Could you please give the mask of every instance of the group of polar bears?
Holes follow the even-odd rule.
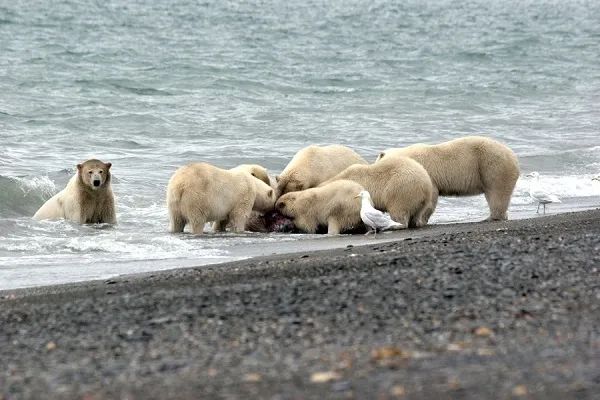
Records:
[[[502,143],[486,137],[469,136],[434,145],[417,144],[402,148],[388,149],[380,153],[374,163],[370,164],[353,150],[343,145],[309,146],[299,151],[279,175],[272,179],[265,168],[259,165],[246,164],[230,169],[222,169],[207,163],[195,163],[184,166],[175,171],[168,183],[167,200],[171,232],[183,232],[187,224],[193,234],[203,234],[206,222],[213,222],[213,231],[220,232],[230,229],[236,232],[248,230],[250,215],[275,211],[291,219],[299,231],[313,233],[326,226],[328,234],[337,234],[362,227],[358,194],[364,190],[370,193],[374,207],[389,213],[391,218],[405,227],[420,227],[425,226],[436,207],[439,196],[464,196],[484,194],[490,210],[489,220],[506,220],[509,203],[520,173],[518,159],[512,150]],[[113,196],[110,187],[110,165],[94,159],[78,165],[78,172],[71,180],[65,189],[46,202],[33,217],[37,219],[65,218],[79,223],[116,222]]]

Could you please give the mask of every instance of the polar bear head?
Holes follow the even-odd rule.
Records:
[[[80,182],[88,188],[95,190],[106,187],[110,182],[111,177],[110,173],[111,163],[105,163],[99,160],[92,159],[77,165]]]
[[[280,176],[276,176],[277,187],[279,196],[292,192],[301,191],[306,189],[303,184],[301,180],[292,175],[289,175],[284,177]]]
[[[269,177],[267,169],[260,165],[254,164],[242,164],[232,169],[242,170],[249,172],[252,176],[264,182],[268,185],[271,185],[270,177]]]
[[[253,177],[252,179],[254,183],[256,190],[256,195],[253,207],[253,210],[264,212],[273,210],[275,203],[275,193],[272,187],[268,185],[262,181]]]
[[[297,203],[299,192],[291,192],[280,196],[275,205],[276,210],[283,215],[292,218],[297,216],[298,212],[297,207]]]

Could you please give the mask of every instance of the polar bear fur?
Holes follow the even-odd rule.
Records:
[[[215,221],[214,227],[215,231],[223,231],[229,222],[235,232],[243,231],[247,220],[252,210],[265,211],[273,209],[275,201],[275,194],[272,188],[246,171],[238,169],[227,170],[216,167],[206,163],[194,163],[179,168],[173,175],[169,181],[167,189],[167,205],[170,217],[170,232],[183,232],[186,224],[190,225],[192,233],[201,235],[206,222]]]
[[[364,188],[358,183],[348,180],[338,180],[319,187],[288,193],[278,199],[275,206],[278,211],[285,216],[293,218],[294,225],[299,229],[308,233],[316,233],[319,226],[327,226],[328,234],[336,234],[363,225],[360,215],[361,203],[357,196]]]
[[[406,227],[420,227],[426,224],[434,209],[432,202],[433,190],[433,185],[429,176],[423,167],[415,161],[406,157],[394,157],[389,160],[385,160],[369,165],[352,165],[334,177],[322,184],[324,185],[337,180],[346,179],[356,182],[363,186],[371,195],[374,207],[380,210],[389,212],[393,220],[402,224]]]
[[[116,216],[114,196],[111,187],[111,178],[110,169],[113,164],[92,159],[77,165],[77,173],[69,181],[64,189],[45,202],[39,210],[34,214],[33,219],[38,220],[51,220],[66,219],[80,224],[91,223],[116,223]]]
[[[240,170],[249,172],[253,176],[258,179],[271,186],[271,180],[269,175],[267,169],[257,164],[242,164],[238,166],[231,169],[232,170]]]
[[[278,196],[290,192],[303,190],[318,186],[321,183],[337,174],[353,164],[369,164],[364,159],[353,150],[345,146],[339,145],[320,146],[312,145],[298,151],[279,176],[276,176],[278,192]]]
[[[490,210],[489,220],[507,220],[507,212],[512,194],[520,173],[518,159],[512,150],[505,145],[489,138],[476,136],[469,136],[434,145],[416,144],[404,148],[388,149],[378,155],[377,162],[398,156],[410,157],[420,163],[427,171],[431,178],[434,185],[434,203],[437,203],[438,194],[444,196],[466,196],[484,193]]]

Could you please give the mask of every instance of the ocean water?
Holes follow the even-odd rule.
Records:
[[[249,162],[261,164],[277,174],[298,149],[310,144],[339,143],[350,146],[371,161],[382,149],[420,142],[435,143],[466,135],[485,134],[505,142],[518,154],[523,172],[540,171],[542,184],[561,197],[564,203],[549,206],[548,212],[563,212],[600,206],[600,183],[590,179],[600,171],[600,2],[586,1],[339,1],[141,1],[0,1],[0,289],[101,278],[121,274],[203,264],[314,246],[344,245],[346,238],[316,240],[314,236],[274,234],[210,235],[201,238],[169,234],[165,198],[166,182],[177,167],[192,161],[206,161],[226,168]],[[77,225],[66,222],[35,222],[30,217],[45,200],[65,186],[77,163],[93,156],[112,163],[119,224],[115,227]],[[487,217],[487,206],[482,196],[441,200],[431,223],[474,221]],[[511,218],[535,217],[535,205],[527,195],[528,183],[524,177],[518,183],[510,209]]]

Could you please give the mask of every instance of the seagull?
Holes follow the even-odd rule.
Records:
[[[540,205],[543,205],[543,212],[545,215],[546,204],[553,203],[561,203],[560,199],[556,195],[548,193],[539,186],[539,173],[534,171],[525,176],[533,178],[533,179],[530,185],[530,189],[529,194],[532,199],[538,202],[538,206],[536,212],[539,213],[539,209]]]
[[[362,202],[361,205],[360,215],[363,222],[369,229],[368,234],[372,231],[376,234],[378,230],[382,231],[406,228],[403,224],[393,221],[390,216],[374,208],[372,204],[371,197],[368,191],[364,190],[354,197],[356,198],[360,197]]]

